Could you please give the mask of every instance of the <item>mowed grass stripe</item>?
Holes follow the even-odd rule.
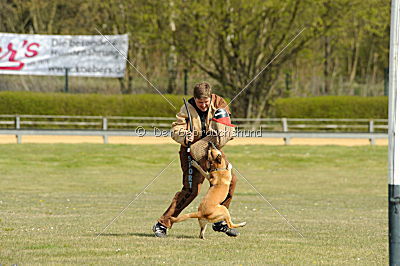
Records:
[[[235,196],[230,209],[234,221],[246,221],[249,225],[240,229],[241,235],[235,239],[213,231],[209,225],[205,241],[198,239],[199,227],[196,220],[191,220],[175,225],[166,239],[155,239],[151,231],[151,226],[169,204],[173,196],[181,187],[181,172],[178,159],[126,211],[96,240],[96,235],[173,159],[178,157],[178,145],[113,145],[91,144],[10,144],[0,146],[0,263],[5,265],[12,264],[57,264],[62,263],[115,264],[251,264],[280,264],[284,263],[301,264],[387,264],[387,147],[297,146],[227,146],[224,150],[235,167],[304,235],[305,239],[296,234],[240,176]],[[183,212],[195,211],[208,186],[205,182],[200,196]]]

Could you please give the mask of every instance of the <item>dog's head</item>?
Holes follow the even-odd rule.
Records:
[[[221,168],[226,167],[226,166],[222,157],[222,152],[216,148],[216,146],[211,142],[209,142],[208,152],[208,156],[207,160],[208,168]]]

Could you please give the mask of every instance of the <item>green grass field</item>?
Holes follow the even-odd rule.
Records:
[[[230,209],[233,220],[238,222],[247,221],[247,226],[240,229],[241,235],[237,238],[230,238],[223,234],[214,232],[208,227],[205,240],[198,239],[199,227],[194,219],[174,225],[167,239],[155,239],[150,228],[169,204],[174,194],[181,186],[181,171],[179,166],[177,145],[110,145],[80,144],[76,145],[22,144],[22,145],[0,145],[0,265],[45,264],[210,264],[259,265],[266,264],[388,264],[387,225],[387,147],[289,146],[228,146],[224,150],[233,164],[306,238],[300,236],[239,176],[236,193]],[[158,175],[172,159],[176,159],[144,193],[100,236],[95,236],[134,199],[152,179]],[[204,184],[202,194],[184,212],[194,211],[208,186]]]

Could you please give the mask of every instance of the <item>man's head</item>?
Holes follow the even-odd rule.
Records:
[[[209,107],[211,102],[211,98],[212,90],[210,84],[206,82],[202,82],[195,85],[193,95],[194,93],[194,98],[196,105],[200,110],[204,112],[208,110]]]

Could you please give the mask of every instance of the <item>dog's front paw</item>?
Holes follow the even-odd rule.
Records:
[[[191,163],[191,165],[197,169],[201,168],[200,167],[200,165],[196,162],[198,161],[192,160]]]

